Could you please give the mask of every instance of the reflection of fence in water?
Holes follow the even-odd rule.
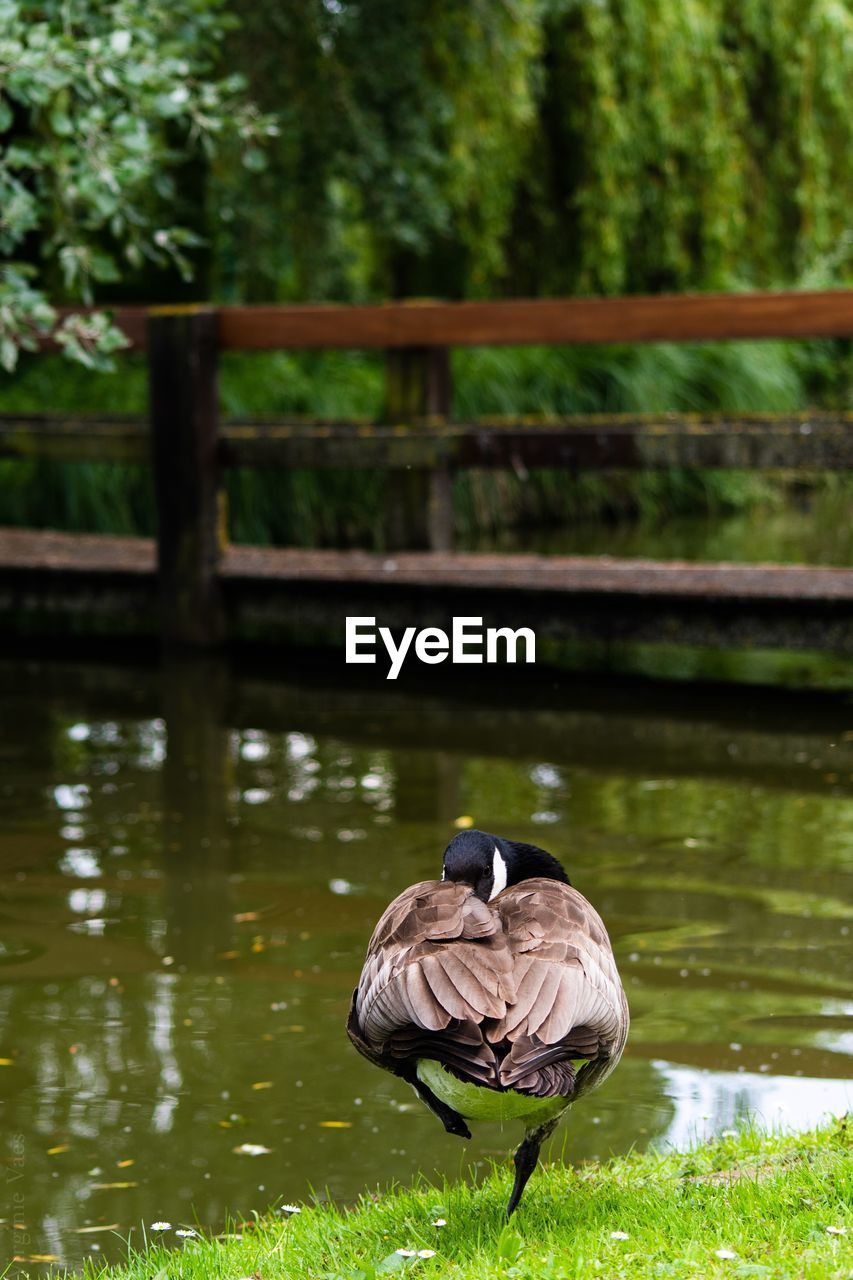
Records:
[[[362,745],[504,759],[550,760],[597,769],[643,774],[652,766],[674,777],[736,778],[750,784],[830,795],[853,793],[853,728],[845,699],[819,693],[750,689],[748,699],[736,688],[648,684],[612,676],[560,676],[558,703],[552,678],[524,669],[525,679],[508,682],[503,674],[472,680],[469,673],[458,674],[437,692],[428,679],[399,686],[359,682],[360,667],[331,678],[327,668],[304,662],[292,680],[278,658],[257,656],[250,664],[211,658],[188,701],[186,713],[232,729],[335,734]],[[167,713],[162,684],[170,679],[180,684],[184,663],[164,665],[163,673],[101,661],[96,665],[50,661],[32,676],[44,701],[27,714],[27,723],[42,722],[47,736],[54,713],[152,719]],[[11,707],[18,696],[32,705],[31,689],[17,662],[0,662],[0,695]],[[0,729],[13,732],[18,721],[13,713]],[[228,737],[211,730],[222,751]]]

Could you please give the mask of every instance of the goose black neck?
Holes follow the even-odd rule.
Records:
[[[518,883],[523,880],[536,877],[556,880],[567,884],[571,883],[561,863],[548,852],[532,844],[504,839],[498,842],[508,866],[508,883]]]
[[[551,854],[535,845],[511,840],[472,828],[456,835],[445,850],[443,862],[443,879],[470,884],[481,899],[488,902],[505,888],[531,878],[539,877],[570,883],[563,867]]]

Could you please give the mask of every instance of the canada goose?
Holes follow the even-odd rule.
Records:
[[[347,1026],[352,1043],[369,1060],[407,1081],[451,1133],[470,1139],[468,1120],[522,1119],[527,1133],[514,1156],[515,1178],[506,1216],[515,1210],[537,1161],[542,1142],[553,1132],[568,1106],[607,1077],[622,1055],[629,1024],[628,1008],[604,924],[589,902],[571,885],[561,864],[541,848],[469,829],[454,836],[444,853],[442,881],[423,881],[408,888],[383,912],[370,941],[358,988],[354,993]]]

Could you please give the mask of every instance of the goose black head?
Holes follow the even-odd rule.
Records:
[[[542,877],[570,883],[562,865],[551,855],[537,846],[510,840],[477,830],[471,829],[459,833],[451,840],[444,853],[442,879],[470,884],[478,897],[489,902],[506,887],[533,877]]]

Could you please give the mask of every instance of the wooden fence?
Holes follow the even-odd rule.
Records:
[[[534,467],[593,468],[717,468],[853,469],[853,414],[812,414],[777,416],[636,415],[458,422],[453,419],[449,352],[454,346],[853,337],[853,290],[823,292],[452,303],[413,302],[368,306],[278,306],[119,308],[114,314],[132,349],[147,354],[150,391],[149,421],[16,415],[0,418],[0,456],[152,462],[158,519],[158,569],[166,639],[183,643],[212,644],[222,635],[219,576],[226,538],[220,474],[228,466],[378,468],[391,472],[386,523],[388,547],[450,551],[453,543],[452,473],[466,467],[511,467],[521,474]],[[217,359],[222,350],[305,350],[309,349],[381,349],[388,353],[387,393],[382,421],[258,420],[219,423]]]

